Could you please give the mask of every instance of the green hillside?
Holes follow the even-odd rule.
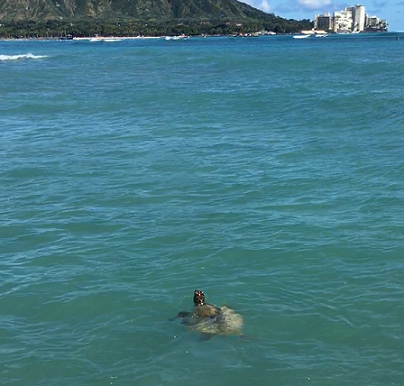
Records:
[[[252,32],[264,29],[279,32],[294,32],[301,29],[311,28],[312,24],[307,20],[300,21],[288,20],[263,12],[248,5],[234,0],[0,0],[0,36],[6,36],[18,34],[24,36],[46,36],[58,34],[65,30],[78,36],[97,33],[114,35],[125,34],[146,34],[151,35],[184,33],[188,34],[215,33],[219,34]]]

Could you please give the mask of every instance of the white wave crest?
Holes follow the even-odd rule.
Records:
[[[9,61],[23,59],[40,59],[48,57],[44,55],[22,54],[19,54],[17,55],[0,55],[0,61]]]

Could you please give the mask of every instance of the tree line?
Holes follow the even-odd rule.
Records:
[[[30,20],[22,20],[14,22],[0,22],[0,38],[57,38],[69,36],[76,37],[89,37],[97,35],[104,36],[172,36],[185,34],[189,36],[206,35],[227,35],[252,33],[264,30],[279,33],[294,33],[299,31],[313,28],[313,23],[309,20],[296,21],[276,17],[270,21],[266,21],[249,19],[239,22],[232,20],[152,20],[120,19],[112,20],[94,19],[65,21],[61,20],[49,20],[45,22],[37,22]]]

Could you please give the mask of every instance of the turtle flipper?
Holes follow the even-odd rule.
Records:
[[[226,308],[230,310],[234,310],[234,308],[226,304],[223,304],[221,308],[225,307]]]
[[[214,334],[208,333],[201,333],[200,337],[200,341],[207,341],[211,339],[212,337],[213,339]]]
[[[180,311],[182,312],[180,312],[174,317],[168,320],[173,321],[178,318],[183,318],[190,317],[192,313],[190,312]]]
[[[247,341],[251,341],[254,340],[251,336],[243,334],[242,332],[239,336],[241,336],[239,337]]]

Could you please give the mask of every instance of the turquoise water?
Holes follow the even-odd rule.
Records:
[[[56,385],[288,385],[404,385],[404,157],[404,38],[388,35],[295,40],[289,36],[245,39],[225,38],[191,39],[185,41],[139,40],[110,43],[32,41],[0,42],[0,384],[13,386]],[[194,289],[203,288],[209,302],[229,305],[244,317],[246,338],[220,335],[202,343],[198,334],[169,319],[180,310],[190,310]]]

